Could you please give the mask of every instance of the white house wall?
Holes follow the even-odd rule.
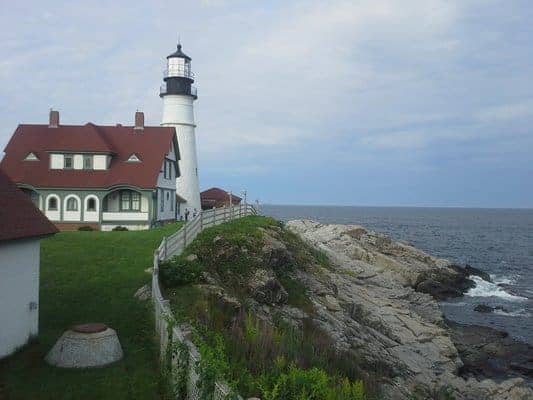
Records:
[[[157,188],[157,204],[153,206],[157,207],[157,212],[158,220],[161,221],[172,220],[176,219],[175,206],[175,199],[176,193],[174,189],[169,189]],[[161,201],[163,201],[163,209],[161,209]]]
[[[148,221],[149,214],[146,212],[103,212],[102,217],[103,222],[114,221]]]
[[[146,224],[135,225],[129,224],[128,223],[127,228],[128,230],[133,231],[142,230],[146,230],[150,228],[150,225]],[[120,226],[122,227],[125,225],[115,224],[104,224],[101,226],[101,230],[106,232],[111,231],[116,227]]]
[[[18,240],[0,244],[0,359],[12,353],[25,344],[32,337],[38,335],[39,285],[39,274],[40,252],[39,240],[35,239]]]

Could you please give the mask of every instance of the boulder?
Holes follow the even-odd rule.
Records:
[[[269,234],[265,232],[263,235],[263,246],[261,250],[263,264],[268,267],[276,269],[280,269],[286,267],[291,264],[291,255],[286,246],[285,243]]]
[[[189,254],[186,258],[185,257],[186,261],[193,262],[197,260],[198,260],[198,256],[195,254]]]
[[[257,269],[248,280],[247,285],[249,291],[252,297],[260,303],[273,304],[285,304],[288,300],[288,293],[277,279],[273,271],[264,269]]]
[[[148,283],[140,288],[135,292],[134,297],[138,299],[143,301],[147,300],[151,298],[151,287]]]
[[[494,307],[489,306],[485,304],[479,304],[474,307],[474,311],[482,313],[489,313],[494,311]]]

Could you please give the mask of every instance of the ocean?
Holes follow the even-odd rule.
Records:
[[[442,257],[463,265],[469,264],[490,274],[493,282],[489,283],[476,278],[476,286],[460,298],[439,303],[447,318],[462,323],[482,325],[506,331],[515,338],[533,344],[533,209],[491,209],[380,207],[306,206],[262,205],[261,213],[285,221],[293,219],[310,219],[324,223],[359,224],[373,231],[385,233],[398,240],[403,240],[435,256]],[[478,303],[499,308],[491,313],[481,313],[473,310]]]

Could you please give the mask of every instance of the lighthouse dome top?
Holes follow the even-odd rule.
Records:
[[[178,43],[177,48],[177,50],[173,53],[167,56],[167,59],[174,58],[183,58],[190,61],[192,59],[184,53],[182,51],[182,47],[180,43]]]

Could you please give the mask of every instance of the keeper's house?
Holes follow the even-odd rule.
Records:
[[[176,179],[179,174],[179,151],[174,127],[144,127],[144,114],[138,111],[135,116],[135,126],[98,126],[91,123],[84,125],[59,125],[59,111],[51,111],[49,125],[19,125],[5,149],[5,155],[0,164],[0,168],[31,198],[33,202],[59,229],[68,230],[88,225],[95,229],[110,230],[117,226],[124,226],[131,230],[148,228],[161,222],[177,220]]]

